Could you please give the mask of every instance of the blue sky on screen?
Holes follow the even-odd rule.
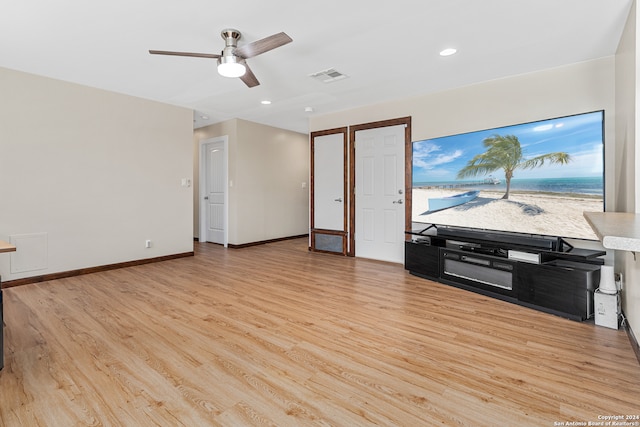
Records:
[[[482,143],[485,138],[495,135],[515,135],[519,139],[526,159],[553,152],[568,152],[572,159],[568,165],[545,165],[539,168],[528,170],[516,169],[513,179],[579,177],[597,177],[603,175],[603,111],[552,119],[517,125],[413,142],[413,182],[434,182],[455,181],[458,171],[465,167],[469,160],[486,150]],[[501,169],[490,174],[498,178],[504,178],[504,173]],[[466,178],[465,180],[480,180],[486,176],[479,176],[475,178]]]

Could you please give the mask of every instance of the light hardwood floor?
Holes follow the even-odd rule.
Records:
[[[299,426],[316,425],[349,426],[372,425],[395,426],[552,426],[570,422],[597,422],[602,415],[640,415],[640,366],[624,332],[572,321],[411,276],[400,265],[307,252],[306,238],[229,251],[212,244],[194,244],[197,256],[5,289],[5,368],[0,373],[0,426]]]

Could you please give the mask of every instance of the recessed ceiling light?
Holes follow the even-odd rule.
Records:
[[[261,104],[266,105],[270,105],[271,103],[271,101],[269,100],[263,100],[262,99]]]
[[[314,111],[313,108],[313,107],[308,106],[306,107],[305,107],[304,111],[310,113]]]
[[[445,49],[440,52],[440,56],[450,56],[456,53],[457,51],[457,49],[453,48],[448,48],[446,49]]]

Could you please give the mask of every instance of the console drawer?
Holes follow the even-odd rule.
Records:
[[[514,274],[515,264],[505,259],[491,256],[475,254],[463,251],[452,250],[443,248],[440,253],[441,262],[440,265],[440,277],[450,281],[460,283],[480,289],[502,294],[507,296],[514,297]]]

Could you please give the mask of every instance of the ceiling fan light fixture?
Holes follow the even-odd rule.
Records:
[[[244,64],[240,62],[238,62],[236,56],[223,56],[218,59],[218,64],[217,68],[219,74],[225,77],[235,78],[243,76],[246,72],[246,68]]]

